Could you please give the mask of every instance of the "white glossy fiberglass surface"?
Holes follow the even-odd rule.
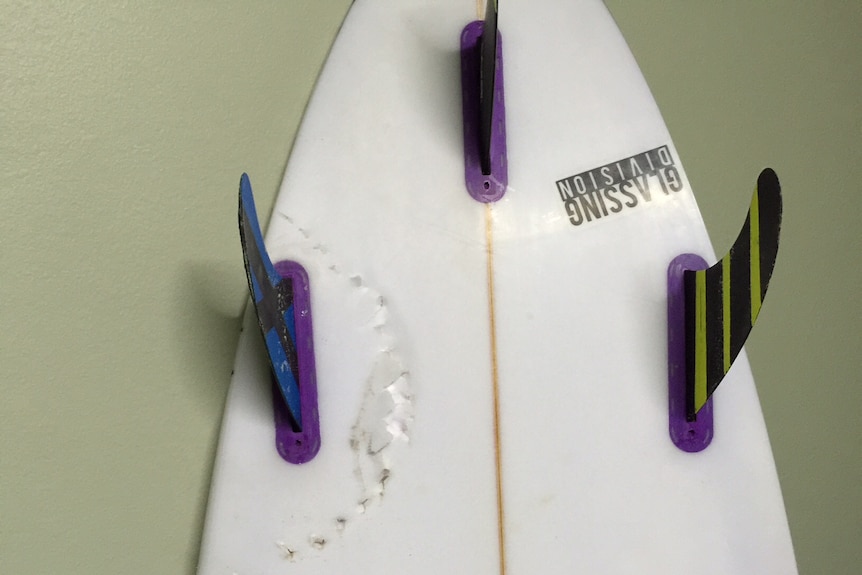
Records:
[[[273,259],[296,259],[306,267],[311,281],[323,444],[318,458],[299,468],[284,463],[274,450],[269,385],[255,325],[247,317],[224,421],[200,561],[200,573],[500,573],[485,209],[464,190],[458,42],[462,27],[477,16],[475,1],[421,2],[359,0],[353,7],[336,41],[303,122],[266,238]],[[678,573],[790,573],[796,570],[777,478],[748,363],[742,355],[716,397],[716,440],[703,454],[687,455],[674,448],[667,435],[665,276],[667,263],[682,250],[714,257],[688,184],[659,113],[621,36],[601,2],[506,1],[498,21],[504,40],[510,190],[490,211],[493,249],[506,573]],[[685,189],[599,220],[573,227],[567,217],[555,181],[667,144]]]

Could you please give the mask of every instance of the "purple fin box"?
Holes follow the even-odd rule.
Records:
[[[502,39],[499,31],[497,36],[494,98],[490,152],[490,174],[486,175],[482,173],[480,154],[480,110],[479,106],[480,88],[480,56],[478,46],[483,31],[484,21],[473,21],[462,30],[461,39],[462,102],[466,188],[472,197],[479,202],[488,203],[501,199],[506,190],[508,183],[502,48]]]
[[[293,286],[293,300],[296,335],[296,348],[299,376],[300,405],[303,427],[301,431],[294,431],[285,401],[275,381],[272,386],[276,448],[280,456],[289,463],[298,464],[309,462],[318,452],[321,444],[313,337],[309,282],[306,271],[299,263],[291,261],[282,261],[275,264],[276,271],[287,281],[291,281]]]
[[[681,254],[672,260],[668,268],[667,276],[668,294],[668,361],[669,433],[672,441],[681,450],[691,453],[702,451],[709,445],[713,437],[713,403],[711,397],[698,413],[695,421],[688,421],[686,415],[686,359],[685,296],[683,276],[686,270],[700,270],[708,268],[707,262],[696,254]]]

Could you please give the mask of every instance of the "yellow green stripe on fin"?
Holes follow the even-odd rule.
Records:
[[[758,189],[755,187],[750,209],[750,282],[751,304],[751,323],[753,326],[762,305],[761,294],[760,245],[760,231],[759,200]]]
[[[707,352],[706,329],[706,275],[704,271],[697,271],[696,276],[695,308],[695,382],[694,397],[695,411],[699,410],[706,403],[707,397]]]

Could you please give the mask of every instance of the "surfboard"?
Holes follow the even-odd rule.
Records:
[[[605,7],[599,1],[506,1],[498,13],[505,101],[506,179],[502,196],[477,202],[466,186],[460,45],[465,26],[483,17],[481,1],[360,0],[352,6],[328,57],[300,128],[264,240],[272,261],[296,261],[308,276],[320,446],[303,464],[288,463],[277,444],[281,394],[274,391],[266,349],[252,305],[246,314],[222,426],[199,560],[202,575],[365,573],[796,573],[796,566],[779,484],[751,372],[742,350],[713,397],[714,434],[708,448],[690,454],[676,447],[668,432],[668,266],[679,254],[696,253],[710,263],[717,261],[679,157],[638,67]]]

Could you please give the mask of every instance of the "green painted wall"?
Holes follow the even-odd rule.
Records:
[[[216,441],[246,290],[236,227],[235,189],[241,171],[253,173],[261,211],[269,212],[305,102],[349,2],[162,2],[119,5],[71,0],[58,5],[0,0],[0,223],[0,573],[193,573]],[[769,297],[748,348],[770,431],[802,574],[857,573],[862,560],[862,354],[860,350],[860,233],[862,165],[862,6],[857,2],[630,3],[614,0],[609,5],[653,89],[681,155],[718,251],[733,241],[759,168],[769,164],[780,174],[786,193],[783,244]]]

